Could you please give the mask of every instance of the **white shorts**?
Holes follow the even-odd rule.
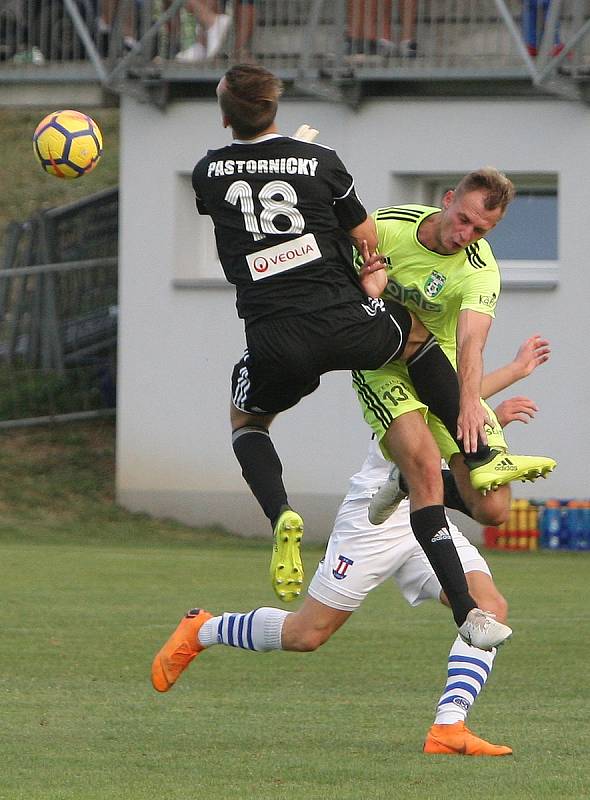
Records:
[[[335,609],[346,611],[356,610],[369,592],[391,577],[395,579],[405,599],[414,607],[427,599],[439,599],[441,586],[431,566],[410,527],[408,506],[405,502],[388,521],[378,526],[372,526],[368,521],[368,498],[344,501],[340,509],[324,556],[308,588],[308,594],[321,603]],[[478,571],[491,575],[488,565],[477,549],[450,521],[449,529],[465,572]]]

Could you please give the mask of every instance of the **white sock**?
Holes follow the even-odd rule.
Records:
[[[281,641],[281,636],[283,624],[286,617],[290,612],[270,607],[262,607],[246,613],[228,612],[212,618],[203,624],[198,633],[199,642],[205,647],[220,644],[256,651],[282,650]]]
[[[458,635],[449,652],[448,665],[448,673],[446,685],[437,707],[435,724],[452,724],[456,722],[465,720],[470,709],[485,684],[493,666],[496,650],[484,651],[467,645]]]

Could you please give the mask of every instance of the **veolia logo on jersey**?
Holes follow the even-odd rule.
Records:
[[[322,257],[314,235],[310,233],[278,245],[250,254],[246,258],[253,280],[260,280],[312,262]]]

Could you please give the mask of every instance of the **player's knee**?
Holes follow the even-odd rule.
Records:
[[[404,478],[410,490],[415,496],[417,492],[421,495],[429,495],[435,492],[442,493],[442,483],[440,465],[440,458],[431,459],[422,457],[417,453],[417,457],[413,459],[411,468],[404,472]]]
[[[510,510],[510,505],[501,498],[497,498],[492,495],[483,496],[478,494],[473,505],[473,516],[480,524],[488,526],[498,526],[508,521]]]

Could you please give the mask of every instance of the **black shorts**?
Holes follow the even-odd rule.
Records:
[[[401,356],[411,328],[411,317],[407,309],[392,301],[369,299],[362,302],[355,302],[330,308],[321,313],[263,320],[249,326],[246,332],[247,348],[241,360],[235,365],[232,376],[232,400],[236,408],[246,412],[268,414],[277,413],[292,407],[318,387],[321,374],[337,370],[377,369]]]

